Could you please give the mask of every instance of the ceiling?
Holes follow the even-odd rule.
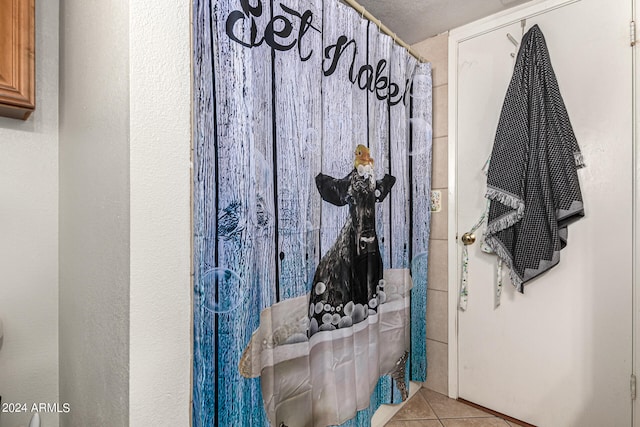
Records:
[[[410,45],[449,30],[495,13],[530,1],[531,0],[357,0],[361,5],[384,24],[400,38]]]

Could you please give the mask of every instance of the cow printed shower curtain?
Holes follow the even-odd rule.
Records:
[[[193,426],[275,426],[279,427],[370,426],[372,414],[382,403],[397,403],[407,398],[409,380],[424,381],[426,373],[425,317],[430,208],[431,145],[431,71],[352,9],[334,0],[194,0],[193,15],[194,77],[194,315]]]

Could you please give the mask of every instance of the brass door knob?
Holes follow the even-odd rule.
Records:
[[[464,245],[470,245],[474,243],[476,239],[475,235],[472,233],[464,233],[461,238],[462,241]]]

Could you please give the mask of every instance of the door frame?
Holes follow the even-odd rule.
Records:
[[[640,126],[640,55],[638,51],[639,38],[636,31],[635,45],[632,50],[632,74],[634,78],[632,84],[633,137],[633,217],[632,270],[632,294],[633,312],[632,317],[633,321],[632,328],[632,370],[634,375],[638,377],[638,365],[640,361],[640,337],[639,333],[640,317],[640,292],[638,292],[639,278],[638,266],[640,230],[640,164],[639,160]],[[632,405],[632,426],[640,427],[640,400],[637,396]],[[640,0],[632,0],[632,7],[631,16],[637,26],[640,21]]]
[[[583,0],[534,0],[523,5],[512,8],[450,31],[449,36],[448,59],[448,196],[449,203],[448,214],[448,381],[449,398],[459,398],[458,368],[458,299],[460,276],[458,253],[457,194],[457,158],[458,142],[457,138],[458,56],[459,45],[466,41],[534,17],[578,2]],[[632,101],[633,107],[633,196],[633,266],[632,302],[633,306],[632,345],[632,369],[635,374],[639,362],[640,348],[640,338],[637,326],[640,319],[640,292],[636,292],[639,274],[637,268],[640,212],[640,165],[638,161],[638,143],[640,139],[640,92],[640,56],[637,52],[637,48],[632,48],[633,54],[634,77]],[[640,427],[640,395],[633,405],[633,427]],[[637,7],[639,0],[629,0],[633,7],[630,11],[630,18],[640,23],[640,12]]]

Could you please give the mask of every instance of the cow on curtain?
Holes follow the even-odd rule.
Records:
[[[367,147],[360,144],[355,149],[354,169],[342,179],[337,179],[321,173],[316,176],[316,184],[323,200],[337,206],[349,206],[349,216],[336,241],[320,262],[316,270],[310,295],[310,315],[309,337],[319,331],[330,331],[338,328],[349,327],[366,319],[370,313],[376,313],[378,305],[385,302],[383,268],[376,231],[375,204],[385,199],[396,179],[388,174],[376,181],[373,168],[374,162]]]

